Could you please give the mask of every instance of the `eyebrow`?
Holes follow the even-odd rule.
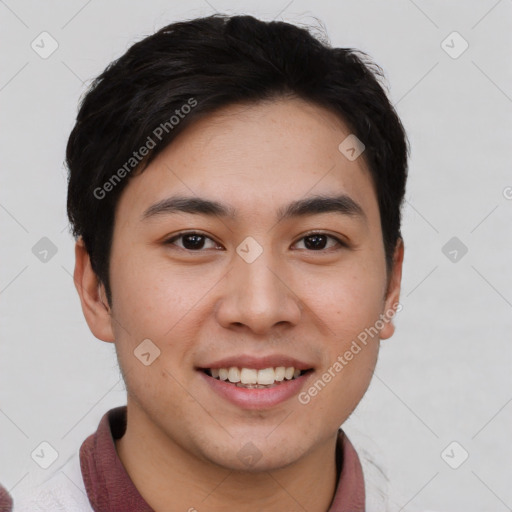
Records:
[[[363,208],[349,196],[345,194],[335,196],[319,195],[294,201],[278,209],[277,214],[277,221],[293,218],[332,212],[359,219],[366,222],[367,218]],[[157,216],[179,213],[185,213],[212,216],[219,216],[224,218],[235,219],[237,215],[237,210],[231,206],[223,204],[217,201],[199,197],[171,196],[155,203],[145,210],[141,217],[141,222]]]

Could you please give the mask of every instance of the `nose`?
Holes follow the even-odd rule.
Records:
[[[254,333],[263,335],[280,325],[290,327],[299,323],[301,315],[300,299],[295,291],[282,262],[272,255],[270,250],[264,250],[254,261],[248,262],[236,253],[231,267],[224,279],[224,289],[219,301],[216,311],[218,321],[224,328],[246,328]]]

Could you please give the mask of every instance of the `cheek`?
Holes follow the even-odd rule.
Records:
[[[362,265],[354,266],[350,268],[346,267],[328,275],[311,277],[304,282],[301,293],[305,303],[312,309],[319,322],[319,326],[327,337],[334,340],[334,348],[343,348],[340,344],[348,342],[366,328],[374,324],[378,318],[383,304],[382,300],[384,277],[375,271],[369,271]]]
[[[382,310],[381,296],[385,277],[374,269],[370,272],[363,264],[357,264],[340,272],[329,279],[310,279],[304,284],[303,295],[308,298],[305,301],[314,313],[313,317],[317,327],[325,336],[323,343],[324,358],[322,366],[312,384],[304,401],[311,400],[311,405],[319,411],[328,403],[338,411],[337,420],[346,418],[358,404],[369,385],[377,359],[379,348],[379,340],[375,325]]]
[[[168,264],[157,261],[150,261],[132,256],[121,261],[111,273],[113,300],[113,325],[116,341],[116,349],[120,366],[128,376],[128,380],[147,390],[152,386],[157,388],[162,381],[167,381],[166,386],[172,385],[172,378],[164,371],[167,370],[173,374],[180,373],[190,355],[194,340],[197,336],[199,322],[195,321],[197,305],[208,290],[213,286],[211,282],[199,279],[190,272],[186,274],[170,269]],[[136,356],[148,352],[151,360],[154,354],[159,354],[147,368]]]
[[[164,268],[161,263],[144,260],[133,255],[129,258],[120,259],[111,273],[111,281],[113,297],[113,312],[120,325],[122,337],[128,334],[135,339],[153,338],[157,340],[162,338],[179,320],[191,306],[194,296],[190,292],[190,288],[183,283],[179,274],[174,274],[172,279],[169,279],[169,269]]]
[[[363,397],[371,381],[377,360],[380,343],[373,328],[380,315],[380,303],[367,287],[352,286],[341,289],[337,287],[328,288],[322,298],[316,302],[315,311],[319,319],[318,324],[326,325],[326,336],[323,340],[323,358],[322,365],[299,398],[300,403],[310,409],[310,421],[313,425],[318,421],[325,422],[325,410],[333,411],[327,423],[333,428],[343,423],[351,414]]]

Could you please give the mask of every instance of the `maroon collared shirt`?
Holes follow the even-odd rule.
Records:
[[[12,498],[6,489],[1,485],[0,486],[0,512],[11,512],[12,508],[13,505]]]
[[[154,512],[142,497],[128,475],[117,453],[114,440],[120,438],[124,435],[126,428],[127,406],[122,406],[110,410],[102,417],[97,431],[86,439],[80,447],[80,466],[88,498],[95,512]],[[327,512],[365,512],[365,493],[363,472],[358,455],[344,432],[340,428],[336,451],[336,459],[339,477],[335,495]]]

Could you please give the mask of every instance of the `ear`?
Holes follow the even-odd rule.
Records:
[[[384,322],[384,326],[380,332],[380,339],[389,339],[394,333],[395,327],[391,319],[396,312],[400,311],[402,307],[399,303],[404,253],[404,248],[403,239],[399,238],[395,249],[391,274],[389,278],[385,301],[384,302],[384,310],[383,315],[385,315]]]
[[[108,304],[104,287],[100,282],[91,265],[90,258],[82,238],[80,237],[76,243],[75,248],[75,259],[74,282],[80,298],[83,313],[87,323],[91,331],[95,337],[103,341],[110,342],[114,342],[114,336],[112,326],[111,309]]]

